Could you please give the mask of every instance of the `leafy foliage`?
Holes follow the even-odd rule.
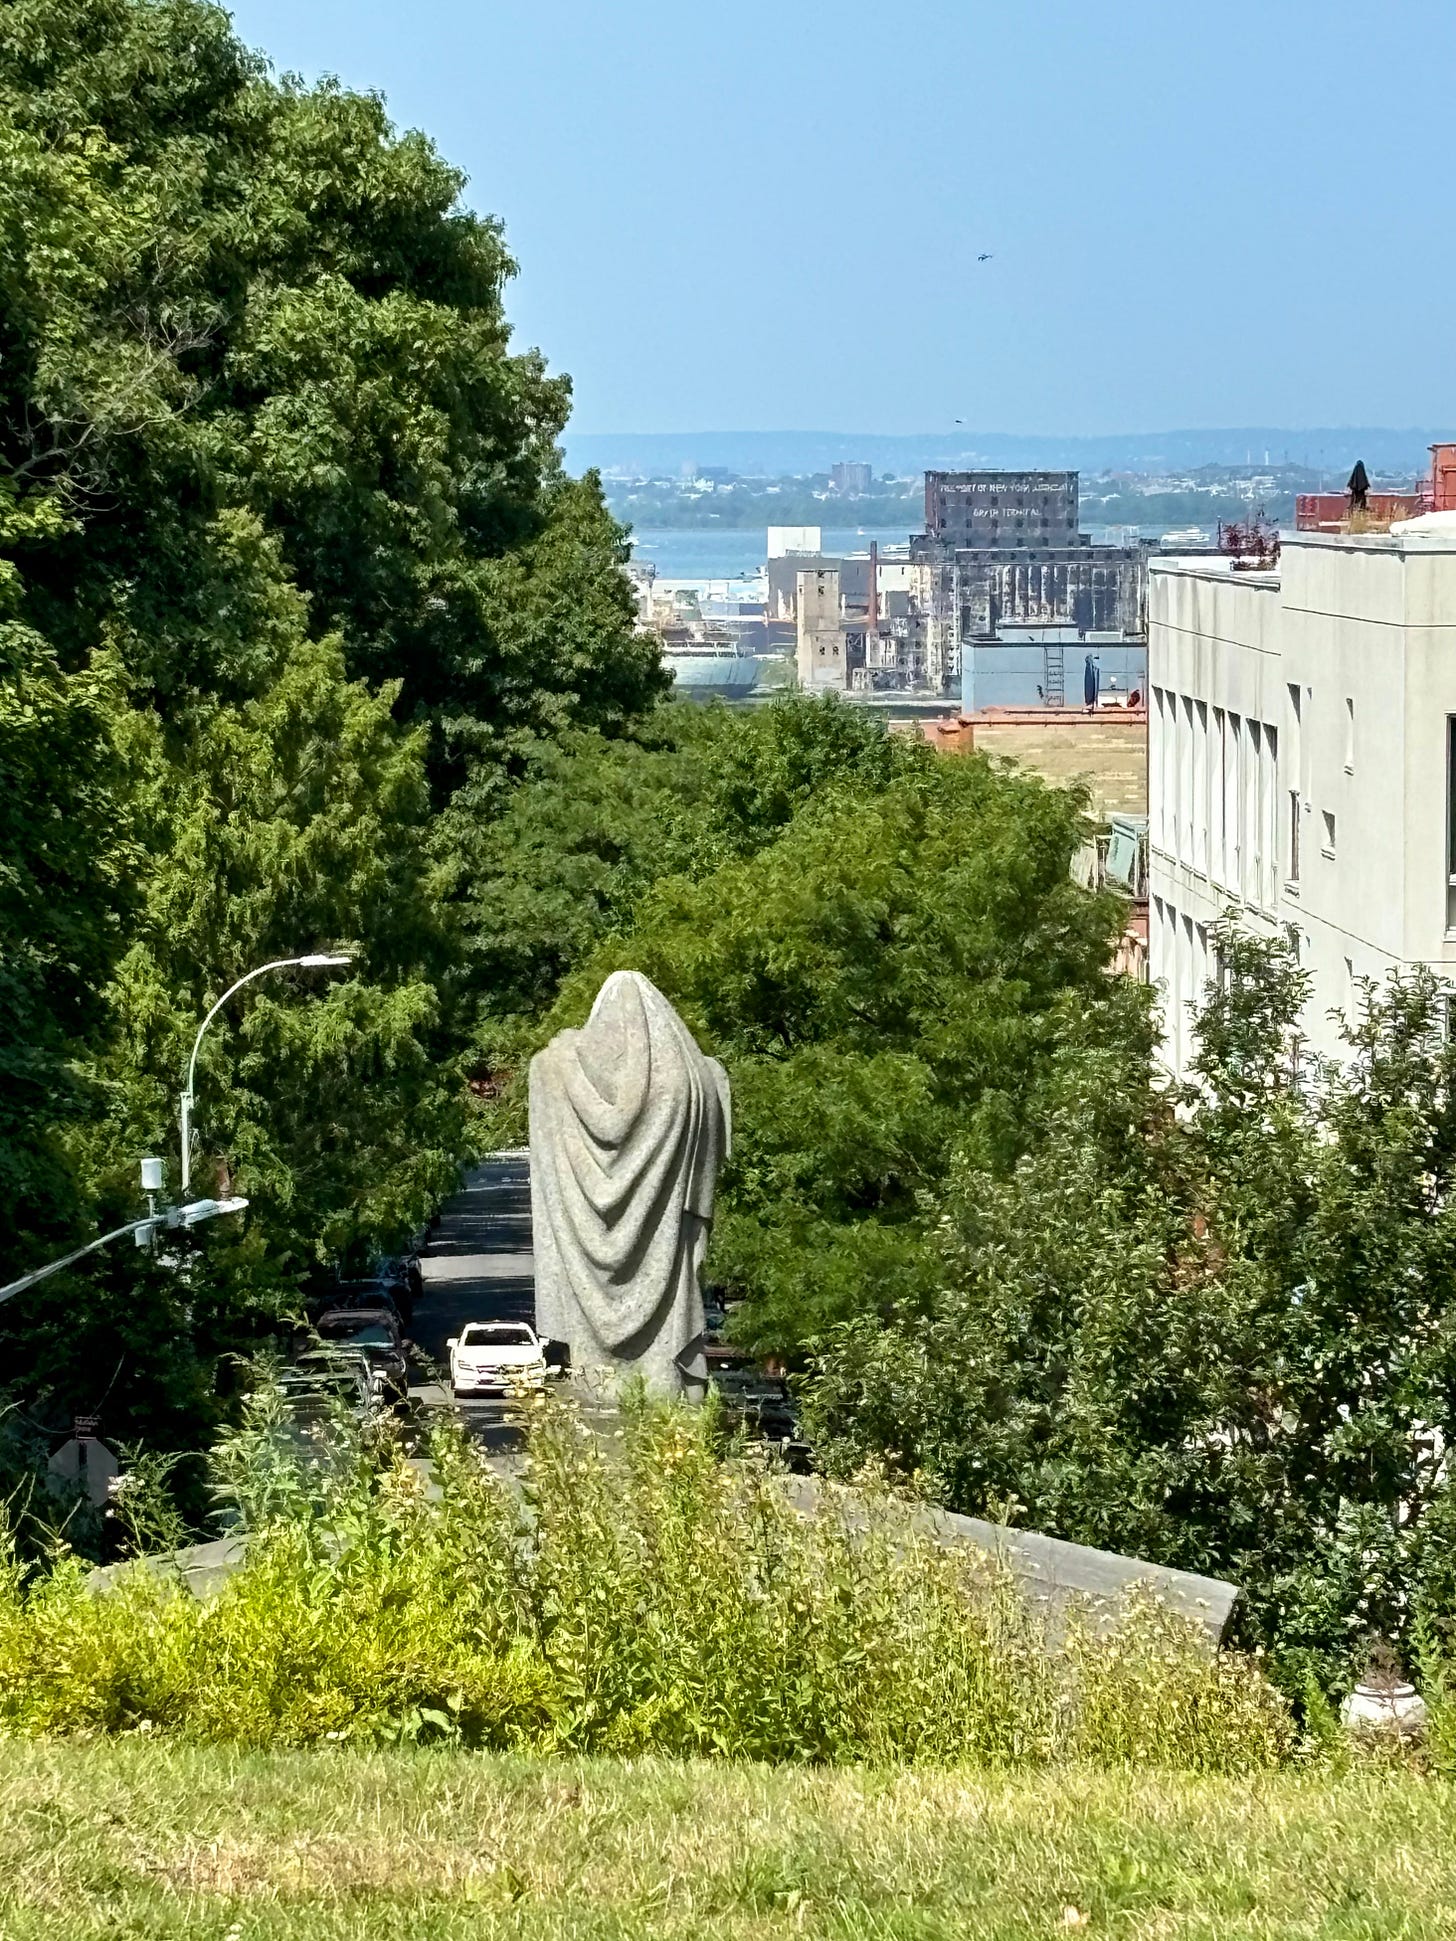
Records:
[[[959,1154],[943,1195],[934,1299],[902,1310],[884,1331],[858,1317],[844,1327],[823,1355],[812,1406],[827,1446],[843,1464],[885,1450],[960,1510],[990,1510],[1065,1536],[1236,1579],[1245,1586],[1253,1634],[1276,1648],[1294,1683],[1306,1667],[1328,1684],[1348,1675],[1375,1634],[1410,1648],[1423,1625],[1439,1630],[1451,1616],[1450,1543],[1456,1509],[1444,1456],[1456,1423],[1456,1335],[1450,1194],[1456,1057],[1437,1028],[1438,993],[1426,972],[1367,991],[1343,1061],[1294,1084],[1288,1047],[1306,981],[1281,948],[1228,934],[1223,981],[1206,994],[1195,1080],[1177,1105],[1155,1083],[1150,1040],[1091,1057],[1072,1045],[1058,1055],[1027,1153],[1008,1176]]]
[[[658,1753],[786,1762],[1022,1766],[1068,1761],[1226,1770],[1272,1765],[1288,1747],[1285,1711],[1251,1662],[1207,1655],[1190,1628],[1156,1607],[1131,1607],[1109,1637],[1079,1629],[1063,1653],[1050,1653],[1037,1620],[984,1555],[934,1546],[891,1499],[872,1491],[796,1513],[772,1470],[720,1457],[710,1417],[638,1403],[610,1455],[575,1413],[543,1401],[532,1428],[525,1500],[491,1477],[448,1422],[432,1449],[438,1490],[428,1496],[402,1461],[378,1471],[367,1446],[341,1437],[333,1464],[312,1469],[281,1440],[275,1395],[264,1385],[239,1436],[220,1453],[218,1481],[249,1538],[245,1567],[203,1606],[163,1572],[131,1571],[104,1597],[88,1591],[69,1563],[27,1582],[13,1563],[0,1578],[0,1716],[14,1732],[139,1730],[255,1745],[405,1738],[553,1752]]]
[[[462,207],[462,179],[419,134],[396,135],[377,99],[275,79],[206,0],[19,0],[0,11],[0,984],[0,1240],[9,1272],[47,1255],[66,1234],[136,1212],[136,1158],[173,1147],[175,1099],[198,1020],[235,977],[270,959],[344,945],[357,959],[347,979],[274,978],[239,995],[207,1037],[198,1083],[199,1185],[225,1182],[252,1199],[247,1233],[211,1234],[177,1282],[122,1254],[0,1311],[8,1361],[30,1377],[30,1404],[55,1424],[106,1399],[110,1433],[200,1441],[216,1411],[218,1364],[324,1260],[396,1237],[417,1222],[470,1144],[463,1064],[474,1007],[460,977],[442,811],[463,790],[484,800],[533,745],[579,726],[619,730],[664,684],[652,646],[634,636],[622,538],[593,479],[566,479],[556,448],[570,393],[536,352],[511,349],[501,293],[513,269],[497,223]]]
[[[889,753],[890,773],[831,786],[755,850],[729,836],[729,858],[705,875],[664,877],[639,904],[629,935],[605,942],[567,982],[543,1033],[581,1019],[609,969],[640,968],[676,1003],[702,1044],[726,1061],[735,1091],[735,1142],[715,1224],[711,1271],[750,1301],[742,1323],[760,1347],[793,1354],[838,1319],[884,1312],[919,1282],[925,1263],[923,1205],[959,1141],[999,1164],[1019,1149],[1027,1101],[1062,1036],[1073,1027],[1092,1040],[1113,1029],[1127,998],[1105,969],[1122,905],[1078,890],[1068,872],[1081,827],[1079,799],[975,758],[946,761]],[[743,829],[755,827],[764,803],[788,805],[793,793],[757,774],[735,778]]]
[[[630,933],[645,894],[661,877],[703,877],[723,862],[748,857],[778,838],[801,809],[833,791],[870,803],[895,776],[926,764],[926,749],[887,735],[874,719],[828,696],[813,700],[792,696],[746,712],[680,703],[659,707],[625,735],[576,730],[532,745],[519,787],[490,774],[458,796],[442,827],[441,847],[461,877],[461,917],[471,957],[471,974],[489,1020],[534,1019],[552,1002],[563,978],[605,937]]]

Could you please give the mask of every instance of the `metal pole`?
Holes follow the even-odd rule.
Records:
[[[180,1098],[181,1169],[181,1196],[185,1200],[190,1182],[191,1119],[194,1102],[195,1069],[202,1039],[208,1027],[228,1000],[246,984],[272,971],[290,967],[319,968],[344,965],[351,961],[350,956],[339,953],[309,953],[301,956],[270,962],[256,968],[234,982],[209,1010],[198,1029],[189,1062],[186,1084]]]
[[[3,1301],[65,1268],[92,1252],[127,1234],[153,1223],[154,1216],[149,1215],[118,1228],[58,1259],[15,1280],[0,1288],[0,1301]]]
[[[176,1227],[192,1227],[216,1216],[244,1210],[248,1204],[247,1198],[236,1197],[223,1201],[209,1199],[167,1209],[160,1213],[152,1212],[105,1234],[66,1255],[11,1282],[0,1288],[0,1303],[129,1233],[137,1233],[144,1228],[170,1229]]]

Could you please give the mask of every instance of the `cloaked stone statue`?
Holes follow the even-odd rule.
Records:
[[[611,1389],[625,1376],[638,1375],[656,1392],[701,1394],[705,1378],[702,1342],[704,1319],[699,1273],[711,1221],[716,1178],[730,1141],[730,1090],[723,1066],[702,1053],[673,1007],[645,975],[615,971],[602,986],[583,1029],[562,1031],[532,1060],[528,1087],[537,1328],[542,1335],[569,1345],[572,1369]]]

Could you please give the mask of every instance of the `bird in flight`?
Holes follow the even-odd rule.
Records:
[[[992,260],[993,252],[983,252],[978,255],[976,260],[981,263]]]

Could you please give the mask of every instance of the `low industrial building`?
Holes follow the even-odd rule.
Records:
[[[1099,824],[1109,824],[1114,816],[1145,817],[1147,810],[1148,715],[1144,707],[1106,707],[1090,713],[1083,708],[991,708],[922,724],[923,737],[946,753],[977,751],[1010,760],[1057,786],[1080,785],[1087,790],[1091,817]]]

